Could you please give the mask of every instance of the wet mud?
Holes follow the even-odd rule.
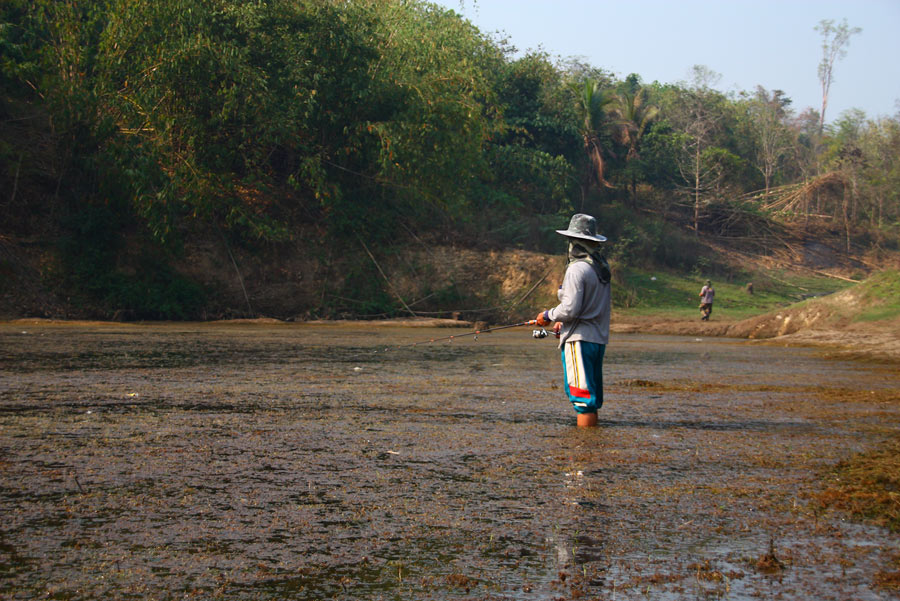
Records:
[[[825,360],[810,350],[759,345],[745,341],[617,334],[606,351],[606,397],[597,429],[579,429],[561,386],[562,376],[554,339],[535,340],[525,328],[412,347],[411,342],[449,335],[447,329],[280,325],[75,326],[6,324],[0,335],[0,599],[511,599],[893,599],[900,558],[900,535],[825,508],[814,501],[833,465],[896,437],[900,420],[900,376],[892,366]]]

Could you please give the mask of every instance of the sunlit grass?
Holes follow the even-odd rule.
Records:
[[[862,297],[872,305],[864,310],[854,319],[858,321],[878,321],[894,319],[900,317],[900,271],[884,271],[870,278],[863,286],[863,292]]]
[[[694,318],[698,315],[699,301],[699,292],[707,279],[711,279],[716,292],[714,307],[714,316],[723,319],[740,320],[791,305],[809,297],[826,295],[847,287],[852,283],[830,278],[777,274],[762,275],[755,279],[750,276],[744,279],[728,281],[696,275],[634,269],[629,269],[623,276],[624,290],[618,292],[614,308],[621,313],[637,315],[663,315],[670,318]],[[753,293],[748,292],[748,284],[753,281]]]

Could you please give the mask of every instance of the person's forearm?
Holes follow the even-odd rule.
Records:
[[[553,321],[568,322],[574,320],[580,313],[581,299],[578,295],[571,298],[566,298],[557,306],[548,310],[549,321]]]

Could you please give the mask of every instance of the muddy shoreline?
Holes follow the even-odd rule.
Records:
[[[748,328],[739,326],[741,322],[730,320],[714,320],[709,322],[673,319],[665,317],[629,315],[612,319],[611,332],[615,334],[638,334],[750,339],[762,344],[818,348],[827,356],[900,363],[900,332],[876,326],[837,329],[821,327],[805,329],[791,334],[756,338],[747,334]],[[457,328],[469,331],[488,328],[495,324],[452,319],[426,318],[401,318],[385,320],[320,320],[287,322],[279,319],[262,317],[201,322],[183,322],[189,324],[216,325],[281,325],[326,326],[341,328],[363,327],[368,328]],[[127,322],[47,319],[43,318],[20,318],[0,323],[14,325],[104,326],[115,327],[136,324],[150,326],[158,322]]]
[[[637,318],[629,316],[611,325],[612,332],[620,333],[653,334],[688,336],[719,337],[751,340],[763,344],[817,348],[829,356],[896,363],[900,363],[900,331],[893,328],[892,324],[854,324],[848,327],[836,328],[822,326],[806,328],[784,335],[753,335],[760,327],[758,318],[741,322],[733,321],[714,321],[707,322],[680,320],[656,317]],[[771,321],[777,321],[777,314]]]

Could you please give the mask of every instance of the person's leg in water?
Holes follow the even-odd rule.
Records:
[[[564,372],[566,394],[576,412],[578,425],[582,427],[590,427],[597,425],[597,410],[603,405],[602,376],[602,365],[605,352],[605,345],[581,341],[565,342],[561,351],[561,356]]]

